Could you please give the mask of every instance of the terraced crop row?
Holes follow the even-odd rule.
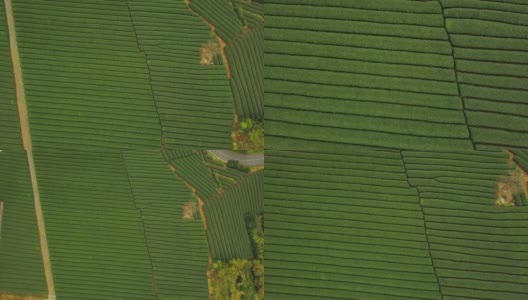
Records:
[[[222,192],[207,201],[204,206],[204,210],[208,225],[207,236],[209,243],[210,255],[215,260],[228,260],[236,258],[253,259],[254,257],[252,250],[250,238],[246,225],[245,217],[258,215],[263,213],[263,172],[261,171],[242,177],[238,182],[226,188],[225,192]]]
[[[500,176],[505,176],[514,166],[507,164],[508,156],[503,152],[476,152],[440,153],[404,151],[403,156],[410,184],[417,187],[425,220],[427,235],[435,268],[444,298],[458,299],[465,298],[490,299],[523,299],[528,297],[528,276],[528,234],[525,229],[528,225],[528,207],[495,207],[496,193],[496,183]]]
[[[178,154],[170,154],[171,151],[164,151],[169,153],[164,155],[164,157],[177,157],[174,159],[166,161],[175,168],[176,174],[190,186],[195,189],[196,195],[205,201],[205,200],[210,198],[217,193],[219,188],[214,179],[213,173],[208,169],[200,152],[186,151],[187,153],[178,157]]]
[[[9,36],[4,3],[3,0],[0,4],[0,90],[0,149],[22,149],[22,141],[20,135],[20,128],[18,118],[18,113],[16,103],[16,98],[13,73],[13,69],[11,61],[10,52]]]
[[[145,232],[145,237],[154,272],[155,288],[160,299],[204,299],[208,296],[206,272],[208,263],[208,248],[202,221],[197,213],[196,220],[182,220],[182,206],[186,203],[191,201],[197,203],[190,189],[174,175],[157,151],[128,151],[124,153],[127,172],[129,178],[135,205],[140,210]]]
[[[527,46],[528,31],[525,20],[528,7],[524,2],[506,2],[471,0],[407,1],[400,0],[350,1],[328,1],[302,0],[280,1],[266,1],[265,60],[265,82],[267,141],[269,149],[320,149],[338,146],[355,145],[407,149],[453,149],[460,150],[526,146],[526,92],[525,87],[528,58],[522,50]]]
[[[261,24],[242,36],[231,44],[226,47],[226,51],[232,74],[231,84],[235,108],[240,118],[250,118],[258,120],[262,120],[264,115],[264,103],[263,98],[264,94],[263,83],[263,25]]]
[[[528,56],[526,52],[528,45],[528,3],[523,1],[467,1],[441,0],[447,29],[451,37],[456,65],[457,76],[466,109],[468,123],[473,141],[478,149],[517,147],[528,147],[528,104],[526,100],[528,93],[526,86],[528,79]]]
[[[218,1],[214,0],[189,0],[189,7],[196,12],[215,27],[215,31],[221,39],[228,43],[237,38],[243,33],[241,20],[233,8],[232,3],[228,0],[222,0]]]
[[[82,148],[87,149],[160,147],[160,125],[153,99],[145,56],[138,48],[133,26],[125,2],[96,0],[87,2],[28,0],[16,0],[13,5],[18,43],[22,63],[33,145],[37,148]]]
[[[22,151],[2,151],[0,155],[0,283],[0,295],[20,295],[47,296],[47,290],[43,267],[33,196],[26,154]]]
[[[78,152],[54,150],[34,152],[35,161],[43,212],[45,221],[53,275],[58,299],[156,299],[153,283],[153,270],[147,248],[140,210],[135,206],[122,155],[117,151],[101,153],[92,151]]]
[[[216,181],[218,187],[220,188],[224,187],[228,187],[238,182],[241,178],[248,173],[235,169],[229,167],[223,162],[215,159],[209,155],[203,155],[204,160],[204,164],[208,167]]]
[[[356,150],[350,151],[315,152],[299,151],[267,151],[265,196],[266,234],[266,291],[273,299],[388,299],[525,299],[528,294],[527,285],[528,237],[526,231],[528,210],[524,205],[497,207],[497,182],[516,171],[506,152],[465,151],[451,152],[397,151]],[[523,162],[525,152],[515,151],[514,162]]]
[[[266,151],[265,189],[266,273],[266,297],[277,299],[439,299],[440,293],[429,252],[417,190],[409,186],[400,153],[392,151],[357,151],[340,153],[273,151]]]
[[[224,66],[220,64],[200,65],[200,47],[210,41],[216,41],[215,37],[211,35],[209,26],[187,7],[184,1],[172,1],[162,0],[148,1],[127,1],[140,49],[145,52],[153,93],[163,132],[164,143],[169,147],[199,148],[218,149],[231,148],[230,137],[233,115],[232,95]]]
[[[234,0],[223,0],[219,1],[209,0],[190,0],[189,7],[196,12],[211,26],[222,41],[226,43],[225,52],[228,65],[228,70],[231,76],[230,81],[233,97],[235,111],[240,119],[249,118],[262,120],[264,115],[263,106],[263,32],[263,4]]]

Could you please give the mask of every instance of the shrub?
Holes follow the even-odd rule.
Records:
[[[236,124],[232,134],[232,136],[234,143],[234,150],[243,150],[249,152],[262,152],[264,149],[264,125],[262,122],[254,120],[248,118],[243,121]]]

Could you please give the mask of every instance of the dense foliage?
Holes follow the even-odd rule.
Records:
[[[263,122],[258,121],[248,118],[236,124],[232,136],[234,142],[233,146],[235,150],[245,150],[250,153],[259,152],[264,151],[264,126]]]
[[[217,261],[213,263],[208,272],[209,292],[211,299],[218,300],[239,300],[243,299],[250,300],[257,300],[264,299],[264,235],[262,223],[264,217],[260,216],[251,216],[245,218],[248,226],[248,232],[251,238],[254,247],[256,259],[251,260],[243,259],[232,259],[227,262],[221,261]]]

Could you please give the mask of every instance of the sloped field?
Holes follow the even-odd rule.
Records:
[[[425,235],[424,222],[416,189],[409,186],[399,152],[378,152],[356,151],[351,155],[341,154],[277,151],[268,151],[266,155],[265,186],[265,217],[266,239],[265,253],[266,279],[266,295],[272,299],[388,299],[407,299],[411,298],[440,299],[439,287],[434,272]]]
[[[385,151],[356,150],[346,152],[308,152],[268,151],[265,183],[266,247],[266,294],[274,299],[464,299],[525,299],[528,295],[527,283],[528,237],[526,231],[528,211],[524,205],[496,207],[497,181],[514,171],[515,166],[511,164],[507,153],[466,151],[453,152]]]
[[[0,3],[0,90],[0,149],[22,149],[22,141],[20,135],[20,130],[17,111],[15,90],[13,74],[13,68],[11,63],[9,37],[4,2]]]
[[[55,151],[35,151],[34,155],[47,234],[53,274],[58,299],[156,299],[153,284],[153,272],[147,249],[140,212],[135,206],[123,159],[119,152],[104,153]]]
[[[172,173],[165,161],[160,157],[158,151],[126,151],[124,155],[135,205],[140,210],[144,227],[146,240],[154,272],[155,288],[160,299],[206,299],[208,294],[206,273],[208,261],[208,249],[202,221],[198,216],[196,220],[182,220],[182,206],[189,201],[197,202],[190,189]]]
[[[211,257],[215,260],[228,260],[236,258],[253,259],[254,255],[252,251],[250,239],[246,225],[245,217],[258,215],[263,213],[263,172],[260,171],[255,173],[247,175],[239,179],[239,181],[232,185],[227,187],[225,191],[220,193],[207,201],[204,206],[204,210],[208,223],[207,236],[209,243]]]
[[[526,86],[528,79],[528,19],[528,2],[522,1],[471,1],[441,0],[446,20],[446,28],[451,36],[460,90],[464,100],[470,130],[477,149],[493,148],[528,147],[528,90]]]
[[[0,295],[20,295],[47,296],[47,290],[43,267],[33,196],[26,154],[22,151],[2,151],[0,155]]]
[[[357,145],[411,149],[461,149],[526,146],[526,83],[528,56],[522,51],[527,45],[526,3],[472,0],[412,1],[395,0],[355,1],[274,0],[266,2],[265,59],[265,83],[267,140],[269,149],[325,148],[334,146]]]
[[[164,141],[169,147],[205,148],[231,148],[230,135],[233,118],[233,102],[225,67],[221,64],[204,66],[199,64],[200,60],[199,51],[201,46],[214,38],[209,27],[195,14],[188,8],[183,0],[179,1],[155,0],[157,1],[128,1],[131,15],[140,48],[145,53],[150,74],[152,89],[162,126]]]
[[[439,280],[443,296],[447,298],[508,299],[523,299],[528,297],[528,233],[525,229],[528,225],[528,207],[495,207],[497,177],[511,172],[512,166],[507,164],[508,156],[502,152],[427,153],[404,151],[403,156],[410,184],[417,187],[426,223],[427,235],[431,251],[431,255]]]
[[[51,147],[58,148],[117,148],[160,147],[160,126],[153,100],[148,71],[145,61],[145,56],[138,48],[133,28],[125,1],[102,1],[98,0],[86,2],[27,0],[13,2],[18,43],[23,71],[33,144],[37,148]]]
[[[203,18],[213,28],[215,33],[225,44],[225,54],[222,58],[227,59],[227,65],[233,97],[235,111],[240,119],[249,118],[262,120],[264,115],[263,90],[263,29],[264,17],[263,4],[254,1],[250,2],[235,0],[189,0],[189,7]]]

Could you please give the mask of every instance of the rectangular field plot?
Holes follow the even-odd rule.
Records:
[[[0,210],[0,257],[0,298],[4,295],[33,296],[45,297],[48,293],[45,279],[37,224],[35,214],[34,200],[26,154],[22,151],[1,151],[0,156]]]
[[[5,7],[3,1],[0,5],[0,150],[15,149],[22,149],[18,116],[15,91],[13,70],[10,53],[9,35],[6,17]]]
[[[172,173],[168,165],[160,156],[158,151],[127,151],[124,155],[135,204],[141,212],[145,233],[145,237],[154,270],[155,285],[160,299],[206,299],[208,294],[206,273],[208,262],[208,249],[203,222],[197,212],[193,219],[183,219],[182,213],[183,206],[190,202],[197,203],[190,189]]]
[[[358,151],[347,153],[266,151],[265,190],[265,236],[266,295],[272,299],[406,299],[414,298],[427,299],[440,299],[439,288],[428,249],[423,218],[416,188],[409,186],[400,153],[396,152]]]
[[[35,161],[46,228],[53,274],[58,299],[135,299],[139,300],[156,299],[153,283],[153,271],[146,243],[140,210],[135,206],[122,155],[117,151],[104,153],[63,151],[55,150],[34,152]]]
[[[18,0],[13,2],[13,6],[19,50],[22,64],[33,144],[36,148],[82,148],[87,149],[160,147],[161,129],[152,94],[145,54],[138,47],[132,22],[125,1],[64,1]]]

